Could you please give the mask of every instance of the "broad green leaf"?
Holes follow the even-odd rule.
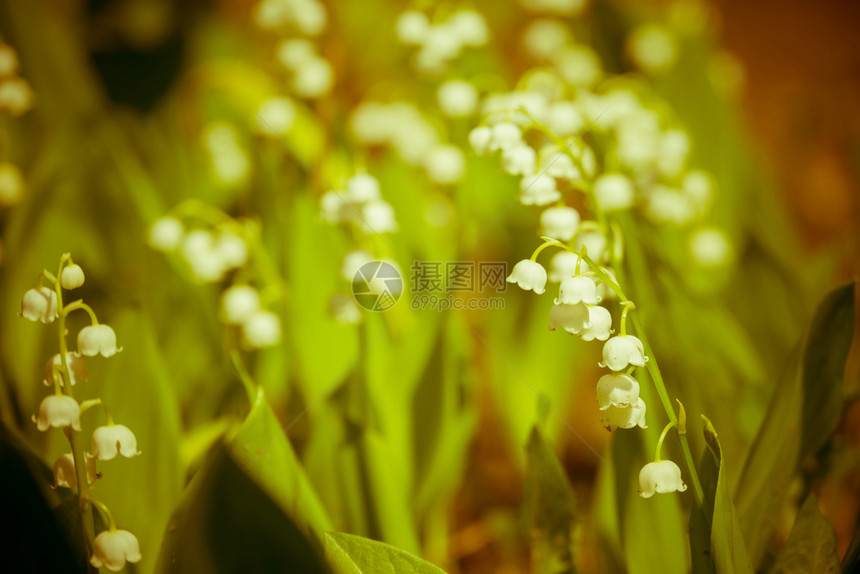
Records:
[[[829,574],[840,572],[840,564],[835,531],[819,508],[817,498],[814,494],[810,494],[801,508],[789,537],[779,554],[773,567],[770,571],[771,574],[804,574],[808,573]]]
[[[169,523],[159,559],[158,573],[171,573],[206,572],[211,574],[242,572],[252,572],[256,574],[299,572],[303,574],[324,574],[329,572],[319,552],[302,534],[299,529],[280,508],[235,461],[225,446],[219,444],[190,484]]]
[[[133,532],[139,540],[143,559],[136,567],[141,572],[152,572],[167,521],[179,498],[182,488],[183,470],[180,465],[179,412],[174,390],[171,385],[172,377],[165,364],[149,319],[140,313],[126,312],[109,320],[124,351],[110,358],[88,358],[89,382],[79,384],[74,388],[78,399],[100,397],[108,407],[117,424],[124,424],[134,432],[141,455],[128,459],[120,457],[98,465],[101,476],[93,494],[110,508],[119,526]],[[104,415],[95,407],[86,413],[87,425],[99,426],[104,424]]]
[[[829,438],[836,426],[843,404],[843,383],[845,364],[853,339],[855,324],[855,285],[853,282],[834,291],[823,301],[810,326],[803,358],[803,370],[802,379],[804,392],[803,411],[803,438],[801,450],[801,458],[815,453]]]
[[[853,335],[854,313],[854,284],[850,283],[831,292],[818,307],[805,340],[802,353],[793,353],[788,364],[777,385],[763,424],[750,451],[737,488],[737,510],[753,567],[760,565],[771,543],[780,509],[784,503],[792,478],[796,475],[803,460],[821,447],[831,434],[841,409],[843,389],[842,379],[847,352]],[[816,405],[822,411],[810,411],[806,404]]]
[[[534,572],[559,573],[572,573],[576,571],[574,561],[574,529],[577,522],[576,499],[566,474],[555,454],[546,442],[536,426],[532,431],[526,446],[527,458],[524,510],[525,518],[531,532],[532,548],[532,568]]]
[[[3,507],[3,517],[6,527],[0,545],[3,572],[67,572],[72,574],[86,572],[83,540],[80,536],[80,515],[77,511],[77,498],[66,488],[53,493],[47,486],[53,482],[53,473],[4,424],[0,423],[0,495]],[[72,508],[66,521],[62,510]],[[71,506],[61,504],[61,497],[70,502]],[[75,539],[69,538],[75,534],[79,536]]]
[[[725,461],[717,433],[710,421],[702,415],[704,426],[704,437],[712,458],[711,462],[702,471],[708,470],[710,490],[704,494],[710,503],[713,512],[710,535],[710,552],[717,574],[735,574],[747,572],[752,574],[753,570],[747,554],[744,541],[735,511],[726,477]]]
[[[247,418],[230,442],[229,447],[234,457],[261,486],[305,531],[307,535],[314,534],[320,541],[324,532],[332,528],[331,522],[291,445],[283,428],[268,404],[263,389],[259,387],[256,399]]]
[[[445,574],[443,570],[403,550],[381,542],[345,533],[326,533],[325,550],[328,561],[334,570],[335,574]]]

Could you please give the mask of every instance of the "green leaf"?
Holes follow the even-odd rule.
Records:
[[[826,574],[840,572],[840,566],[836,537],[833,527],[820,511],[815,494],[810,494],[801,508],[789,537],[779,554],[770,574],[803,574],[807,573]]]
[[[776,523],[791,483],[804,459],[815,452],[827,441],[837,421],[843,400],[842,380],[847,352],[853,335],[854,313],[854,284],[850,283],[831,292],[819,306],[812,321],[801,353],[793,353],[788,364],[777,385],[762,426],[748,455],[737,489],[737,510],[753,567],[760,565],[771,543]]]
[[[802,376],[804,393],[803,410],[803,439],[800,458],[816,453],[827,440],[835,428],[843,405],[843,383],[845,364],[853,339],[855,324],[855,284],[852,282],[832,292],[821,304],[811,324],[803,358],[803,372]]]
[[[577,522],[575,497],[565,471],[552,450],[546,442],[536,426],[532,431],[526,446],[527,458],[527,467],[524,509],[526,520],[532,534],[532,571],[540,572],[572,573],[576,571],[574,564],[574,528]]]
[[[713,510],[710,538],[710,554],[717,574],[734,574],[746,572],[753,572],[735,511],[727,481],[723,454],[718,435],[710,420],[702,416],[704,424],[703,430],[706,443],[711,455],[711,463],[703,471],[707,470],[709,477],[708,484],[713,487],[706,495],[711,502]]]
[[[307,574],[325,574],[330,572],[316,548],[303,536],[299,529],[280,508],[235,461],[225,446],[219,444],[189,486],[179,506],[170,520],[159,559],[159,573],[207,572],[212,574],[242,572],[261,574],[291,571]]]
[[[326,533],[325,550],[327,559],[334,570],[335,574],[446,574],[440,568],[396,547],[370,539],[344,533]]]
[[[320,541],[324,532],[332,529],[331,521],[303,469],[280,423],[268,404],[263,389],[259,388],[255,402],[247,418],[229,444],[233,456],[260,485],[303,529],[307,535],[315,535]]]
[[[4,424],[0,423],[0,502],[3,508],[3,517],[7,527],[0,541],[3,571],[24,573],[53,572],[86,573],[83,539],[72,540],[74,525],[78,525],[77,532],[80,536],[80,514],[75,512],[68,527],[61,519],[58,505],[53,512],[51,506],[58,504],[58,495],[66,495],[76,508],[77,498],[64,488],[54,493],[47,489],[53,478],[52,473]]]

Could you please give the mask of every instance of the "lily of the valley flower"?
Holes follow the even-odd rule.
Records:
[[[66,266],[62,271],[60,279],[62,287],[69,290],[77,288],[84,284],[85,278],[82,268],[76,264]]]
[[[114,424],[100,427],[94,431],[92,437],[93,453],[96,458],[100,460],[111,460],[116,457],[118,453],[125,457],[130,458],[141,454],[137,449],[136,437],[128,427]]]
[[[104,357],[110,357],[121,351],[122,347],[117,347],[116,335],[114,331],[110,326],[103,324],[97,324],[84,327],[80,330],[77,340],[78,352],[83,355],[88,356],[95,356],[100,354]]]
[[[185,232],[184,226],[181,221],[173,217],[166,216],[155,221],[149,229],[148,240],[150,246],[157,250],[167,252],[175,250],[181,245]]]
[[[52,395],[44,398],[40,405],[38,417],[34,415],[31,419],[37,424],[37,428],[42,432],[52,427],[60,428],[70,426],[77,431],[81,431],[80,418],[81,412],[79,404],[71,397],[63,395]]]
[[[602,376],[598,382],[597,387],[597,401],[601,411],[607,410],[611,407],[624,408],[638,404],[639,396],[639,384],[634,378],[625,374],[613,373]]]
[[[597,340],[605,341],[610,337],[612,320],[610,312],[605,308],[601,306],[589,306],[589,324],[579,334],[580,338],[586,341]]]
[[[633,365],[643,367],[648,360],[644,353],[644,349],[642,343],[637,337],[628,335],[611,337],[605,344],[603,350],[603,361],[598,364],[602,367],[607,367],[614,371],[620,371],[626,369],[629,365]]]
[[[684,492],[687,488],[681,477],[681,471],[677,464],[669,460],[661,460],[646,464],[641,470],[639,476],[639,494],[644,498],[650,498],[656,493]]]
[[[523,177],[520,183],[520,192],[519,201],[525,205],[547,205],[553,203],[561,198],[561,193],[558,191],[555,179],[547,174],[543,173],[539,173],[534,175]]]
[[[600,299],[597,293],[597,286],[593,278],[584,276],[579,276],[566,279],[560,284],[559,296],[555,301],[556,304],[574,304],[582,302],[589,305],[593,305],[598,303]]]
[[[541,213],[540,219],[542,235],[563,241],[568,241],[575,235],[580,221],[580,216],[575,208],[564,206],[559,207],[552,207],[547,209]]]
[[[511,274],[507,279],[507,282],[519,285],[523,289],[527,291],[531,290],[538,294],[544,293],[547,280],[547,273],[543,266],[536,262],[526,259],[518,262],[514,267]]]
[[[99,568],[103,566],[114,572],[121,571],[125,567],[126,562],[135,563],[140,561],[142,557],[140,551],[138,541],[134,535],[126,530],[110,529],[101,532],[93,541],[93,552],[90,562],[94,567]]]
[[[602,412],[601,418],[601,422],[607,430],[612,431],[618,428],[625,429],[630,429],[638,426],[641,428],[647,428],[645,419],[646,405],[640,396],[635,406],[631,404],[629,407],[615,407],[611,406]]]
[[[583,303],[575,304],[557,304],[552,307],[549,314],[549,330],[555,330],[561,328],[571,334],[579,334],[589,326],[589,308]]]
[[[55,480],[53,488],[61,487],[73,489],[77,487],[77,479],[75,470],[74,457],[72,453],[67,453],[57,458],[54,464],[53,469]],[[89,484],[93,483],[97,477],[96,466],[96,458],[89,453],[85,453],[87,474]]]
[[[48,287],[40,287],[26,291],[22,299],[20,316],[32,321],[40,321],[46,324],[53,322],[58,316],[58,306],[56,293]]]
[[[78,352],[66,352],[66,361],[69,372],[70,385],[74,385],[78,382],[86,382],[88,378],[85,359]],[[43,382],[47,387],[54,383],[54,373],[58,373],[62,363],[60,354],[55,354],[47,363],[45,369],[45,378]]]
[[[276,314],[269,311],[262,310],[258,310],[248,317],[242,325],[242,332],[243,338],[246,344],[253,348],[262,348],[276,345],[281,339],[281,325],[280,318]]]
[[[224,322],[231,325],[240,325],[245,321],[255,312],[260,309],[260,299],[259,294],[256,289],[249,285],[233,285],[224,291],[221,296],[221,317]]]

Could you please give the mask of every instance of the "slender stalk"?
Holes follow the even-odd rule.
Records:
[[[89,485],[86,467],[86,460],[80,437],[71,427],[67,426],[63,430],[71,446],[75,468],[79,506],[84,536],[84,542],[88,558],[92,553],[92,544],[95,534],[95,530],[92,509],[88,501],[88,489]],[[58,314],[59,347],[61,362],[60,373],[63,383],[63,392],[73,398],[73,392],[71,383],[67,358],[68,348],[66,338],[66,321],[67,311],[63,304],[62,286],[60,281],[55,281],[54,286],[57,298]],[[61,276],[64,265],[71,258],[67,252],[61,256],[57,277]]]

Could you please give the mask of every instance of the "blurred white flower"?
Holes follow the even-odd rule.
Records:
[[[362,222],[362,230],[368,234],[374,233],[378,234],[396,231],[398,228],[393,207],[385,201],[380,199],[369,202],[363,205],[361,210]]]
[[[563,241],[568,241],[575,235],[579,225],[580,220],[580,216],[577,210],[571,207],[565,206],[559,207],[551,207],[543,211],[540,217],[541,231],[541,235],[546,236]]]
[[[142,558],[139,548],[139,544],[135,536],[130,531],[113,529],[103,531],[96,536],[93,542],[93,553],[90,559],[90,563],[97,568],[105,567],[114,572],[118,572],[124,568],[127,562],[132,563],[138,563]]]
[[[289,98],[283,97],[274,97],[266,100],[261,103],[257,109],[256,114],[256,129],[257,133],[264,136],[277,138],[285,136],[293,126],[296,113],[294,104]]]
[[[638,68],[649,74],[659,75],[667,72],[673,68],[678,58],[678,43],[676,38],[670,33],[668,29],[658,24],[646,24],[638,27],[631,32],[627,42],[627,48],[631,58]]]
[[[465,172],[465,159],[461,151],[457,146],[445,144],[434,146],[427,155],[424,166],[428,176],[433,182],[444,185],[449,185],[458,182],[463,176]]]
[[[604,173],[597,178],[594,183],[594,192],[596,201],[602,210],[607,211],[623,210],[632,207],[635,199],[635,191],[633,182],[625,175],[618,173]]]
[[[242,325],[242,334],[244,342],[249,346],[253,348],[262,348],[274,346],[280,342],[282,329],[280,319],[276,314],[269,311],[261,310],[257,310],[248,317]]]
[[[528,175],[536,172],[537,155],[534,149],[524,143],[520,143],[503,149],[501,156],[502,162],[502,169],[507,173],[514,175]]]
[[[552,19],[538,19],[531,22],[527,27],[523,35],[523,43],[526,49],[535,57],[541,59],[550,59],[553,55],[561,50],[570,40],[570,35],[566,26],[562,22]]]
[[[347,253],[344,257],[340,270],[340,274],[343,279],[350,282],[354,281],[356,273],[363,265],[376,260],[368,251],[362,250],[356,250]]]
[[[56,292],[48,287],[40,287],[27,290],[22,298],[21,309],[19,316],[23,317],[31,321],[39,321],[46,324],[53,322],[58,316],[58,305]]]
[[[473,114],[477,108],[478,98],[478,93],[474,85],[469,82],[461,80],[448,80],[441,84],[437,91],[437,98],[440,108],[445,115],[451,117],[467,117]]]
[[[727,235],[722,229],[715,227],[700,227],[691,234],[689,240],[689,252],[694,262],[699,266],[709,268],[722,266],[730,262],[732,258],[732,247]]]
[[[421,45],[426,39],[430,29],[430,22],[426,15],[420,12],[412,10],[409,10],[402,13],[398,18],[396,23],[395,32],[397,37],[403,44],[410,45]]]
[[[315,57],[305,61],[296,69],[291,82],[292,91],[299,97],[312,99],[321,97],[329,93],[334,83],[334,76],[332,68],[328,61],[320,57]]]
[[[2,162],[0,165],[0,205],[5,206],[11,206],[20,202],[23,197],[25,185],[23,176],[19,168],[14,164],[7,162]]]
[[[480,47],[486,44],[489,38],[489,30],[483,16],[475,10],[459,10],[449,17],[445,24],[446,27],[450,28],[457,37],[463,46],[474,47]]]
[[[158,219],[153,223],[149,230],[148,239],[149,245],[156,250],[168,252],[177,249],[181,244],[185,231],[182,222],[173,217],[166,216]]]
[[[547,205],[555,202],[561,198],[561,193],[557,190],[555,179],[545,174],[536,174],[529,176],[523,177],[520,182],[520,190],[519,201],[525,205]]]
[[[67,453],[58,457],[53,465],[54,479],[53,488],[63,487],[73,489],[77,488],[77,480],[73,453]],[[91,484],[97,479],[96,462],[96,458],[89,453],[85,453],[87,477],[89,483]]]
[[[251,315],[260,309],[260,299],[258,291],[253,286],[241,284],[243,285],[234,285],[228,288],[222,293],[221,298],[220,310],[221,320],[227,324],[234,325],[240,325],[246,321]]]

